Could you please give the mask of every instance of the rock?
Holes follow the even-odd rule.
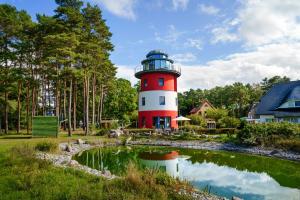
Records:
[[[68,144],[66,143],[63,143],[59,144],[59,149],[62,151],[66,151],[67,147]]]
[[[132,137],[130,137],[126,139],[125,144],[126,146],[132,139]]]
[[[72,160],[69,162],[69,166],[76,166],[80,164],[76,161],[76,160]]]
[[[72,152],[72,146],[69,144],[67,144],[65,151],[70,152]]]
[[[143,133],[145,136],[151,136],[151,133],[147,132]]]
[[[102,173],[103,176],[107,177],[111,177],[112,174],[111,173],[109,170],[103,170]]]
[[[84,144],[85,142],[81,139],[77,139],[76,143],[80,145]]]
[[[109,137],[114,138],[116,138],[123,134],[123,131],[119,129],[112,129],[114,130],[110,130]]]
[[[274,150],[270,152],[270,155],[278,154],[280,152],[278,150]]]
[[[233,195],[232,200],[243,200],[241,198],[234,196]]]

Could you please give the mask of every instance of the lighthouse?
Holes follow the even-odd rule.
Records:
[[[141,85],[139,95],[139,104],[138,123],[140,128],[145,128],[168,129],[178,128],[177,121],[172,120],[178,116],[178,108],[177,85],[177,79],[181,74],[180,68],[173,65],[174,61],[169,58],[167,54],[159,50],[153,50],[146,55],[146,59],[143,60],[140,67],[136,68],[135,77],[141,80]]]

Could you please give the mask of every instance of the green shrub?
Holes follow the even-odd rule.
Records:
[[[103,129],[105,128],[98,130],[99,131],[95,134],[98,136],[103,136],[109,134],[110,129]]]
[[[208,118],[214,119],[217,123],[221,118],[223,118],[228,116],[228,111],[225,109],[218,108],[216,109],[208,109],[206,115],[207,119]]]
[[[184,131],[189,132],[193,132],[199,134],[224,134],[231,135],[237,132],[237,129],[235,128],[226,128],[212,129],[204,128],[200,126],[192,125],[185,125],[183,128]]]
[[[300,152],[300,140],[295,138],[291,139],[281,139],[283,138],[279,139],[275,142],[275,146],[283,149],[290,150],[298,152]]]
[[[124,132],[128,134],[140,133],[149,132],[151,131],[152,133],[155,132],[155,129],[143,128],[133,128],[131,129],[124,129]]]
[[[47,152],[56,152],[58,149],[58,144],[54,142],[46,141],[42,141],[44,142],[40,142],[36,144],[35,149],[35,150]]]
[[[186,123],[193,125],[201,126],[202,127],[206,127],[207,125],[206,121],[201,115],[193,114],[194,115],[190,115],[186,117],[190,119],[190,121],[186,121]]]
[[[300,134],[300,127],[298,124],[294,124],[286,122],[282,122],[280,123],[272,122],[274,123],[254,124],[246,124],[241,130],[236,137],[240,140],[239,141],[245,144],[256,145],[266,144],[270,144],[274,142],[277,138],[289,138],[294,137]]]
[[[238,128],[240,125],[241,121],[238,119],[233,117],[225,116],[227,117],[222,117],[218,122],[220,127],[225,128]]]

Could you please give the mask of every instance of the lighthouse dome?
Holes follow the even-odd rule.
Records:
[[[141,62],[142,66],[136,68],[136,71],[135,76],[138,78],[142,77],[140,76],[146,73],[161,72],[173,74],[175,74],[178,78],[181,74],[181,70],[179,66],[174,66],[174,61],[167,56],[169,55],[161,50],[152,50],[146,55],[146,59],[145,59]]]

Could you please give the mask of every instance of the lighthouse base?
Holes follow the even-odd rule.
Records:
[[[139,124],[138,122],[139,128],[146,128],[165,129],[177,129],[178,127],[177,121],[172,120],[177,117],[178,113],[177,111],[139,111]]]

